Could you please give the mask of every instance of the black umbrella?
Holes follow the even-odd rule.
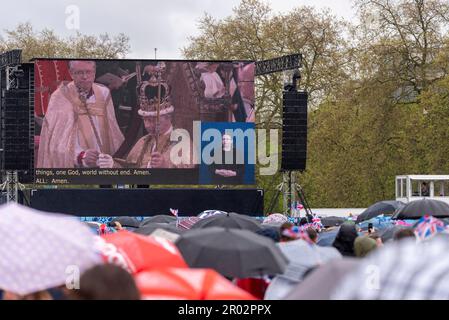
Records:
[[[397,232],[404,229],[412,229],[409,227],[397,225],[394,225],[380,231],[380,235],[383,243],[388,242],[386,241],[392,240]]]
[[[145,219],[140,223],[140,227],[144,226],[148,224],[155,223],[168,223],[176,221],[176,217],[168,215],[156,215]]]
[[[392,219],[419,219],[425,215],[430,215],[434,217],[439,218],[449,217],[449,205],[445,202],[424,198],[426,199],[420,200],[412,201],[400,208],[393,214]]]
[[[231,212],[232,213],[221,214],[209,217],[201,220],[196,223],[192,226],[192,229],[200,229],[212,227],[218,227],[227,228],[248,230],[253,231],[261,230],[260,223],[251,217]]]
[[[280,229],[276,227],[271,227],[263,226],[261,230],[256,231],[256,234],[264,236],[271,239],[276,243],[280,241]]]
[[[163,223],[150,223],[146,225],[141,227],[140,227],[133,232],[144,235],[151,235],[154,231],[158,229],[162,229],[173,233],[180,234],[184,231],[179,229],[174,225]]]
[[[177,241],[176,244],[188,265],[195,268],[210,268],[214,269],[225,277],[231,277],[244,278],[265,275],[274,275],[284,272],[288,261],[281,251],[272,240],[247,230],[230,229],[220,228],[207,228],[205,229],[191,230],[182,235]]]
[[[332,230],[322,232],[318,234],[318,238],[317,245],[325,247],[331,247],[338,233],[339,229],[337,228]]]
[[[280,231],[280,227],[284,224],[282,223],[262,223],[260,226],[261,229],[278,229],[276,230]]]
[[[122,217],[118,217],[112,220],[112,222],[118,222],[120,223],[122,227],[127,227],[138,228],[140,223],[139,222],[138,220],[132,217],[126,216]]]
[[[321,222],[325,228],[336,226],[340,226],[342,224],[346,221],[346,219],[342,217],[332,216],[328,216],[330,217],[321,217]]]
[[[380,201],[370,206],[357,217],[357,223],[359,223],[366,220],[369,220],[375,217],[383,214],[386,215],[391,215],[398,209],[406,205],[402,202],[398,201]]]

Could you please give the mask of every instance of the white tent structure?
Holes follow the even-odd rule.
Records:
[[[406,203],[417,200],[430,199],[440,200],[449,204],[449,175],[403,175],[401,176],[396,176],[396,200]]]

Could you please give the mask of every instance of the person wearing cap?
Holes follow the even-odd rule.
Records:
[[[140,108],[137,112],[142,118],[147,134],[138,140],[125,159],[114,158],[109,154],[100,154],[98,161],[100,168],[194,168],[193,151],[194,148],[189,136],[180,130],[181,142],[189,141],[188,152],[181,153],[180,161],[175,161],[171,156],[172,149],[178,142],[171,141],[171,136],[173,131],[172,118],[175,109],[171,102],[168,85],[164,80],[157,82],[156,74],[163,69],[163,65],[159,64],[155,66],[150,65],[145,68],[145,73],[149,74],[149,79],[143,82],[139,89],[139,102]],[[158,99],[160,91],[160,102]]]
[[[63,168],[86,167],[97,167],[98,154],[103,153],[114,154],[124,141],[123,135],[116,120],[115,113],[110,91],[107,87],[94,82],[96,73],[96,61],[79,60],[69,61],[69,73],[74,81],[64,82],[52,94],[48,106],[47,112],[43,121],[36,168]]]

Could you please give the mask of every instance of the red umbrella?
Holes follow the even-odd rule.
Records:
[[[101,237],[99,248],[104,257],[105,261],[109,263],[113,263],[121,265],[133,274],[146,270],[156,268],[165,268],[169,267],[184,268],[188,267],[177,248],[172,243],[165,239],[140,235],[126,231],[121,231],[113,234],[107,234]]]
[[[135,276],[136,283],[141,293],[143,299],[160,300],[256,300],[252,295],[236,286],[212,269],[189,269],[167,268],[165,269],[156,269],[142,272]]]

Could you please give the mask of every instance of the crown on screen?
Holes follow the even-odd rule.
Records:
[[[139,108],[138,113],[142,116],[156,116],[158,107],[159,105],[159,114],[162,115],[171,113],[175,110],[171,103],[170,92],[170,88],[169,86],[163,77],[165,74],[166,68],[164,62],[159,62],[156,64],[147,65],[144,69],[144,75],[148,75],[146,80],[142,82],[138,89],[139,94],[138,96]]]

